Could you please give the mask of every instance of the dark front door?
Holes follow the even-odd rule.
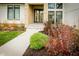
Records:
[[[42,23],[43,21],[43,9],[34,9],[34,23]]]

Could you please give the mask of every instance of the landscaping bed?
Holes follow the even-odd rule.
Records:
[[[57,24],[56,25],[49,23],[51,22],[49,22],[45,23],[45,25],[44,30],[37,33],[37,34],[33,34],[30,39],[30,44],[28,48],[23,55],[26,56],[78,56],[79,54],[79,30],[74,28],[75,27],[67,26],[69,25]],[[38,35],[38,33],[42,33],[40,34]],[[43,44],[44,43],[46,44]]]
[[[28,47],[24,54],[22,55],[25,56],[48,56],[49,55],[46,50],[47,49],[43,48],[39,50],[34,50],[29,47]]]
[[[0,23],[0,46],[1,46],[11,40],[19,35],[25,31],[26,29],[24,24],[20,24],[10,23]]]
[[[24,24],[20,24],[10,23],[0,23],[0,31],[25,31],[26,29]]]
[[[51,54],[51,55],[48,53],[46,48],[43,48],[39,50],[34,50],[29,47],[28,47],[26,51],[24,52],[23,56],[79,56],[79,52],[77,51],[72,54],[64,54],[60,53],[56,55],[55,54]]]

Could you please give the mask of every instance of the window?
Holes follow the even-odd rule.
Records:
[[[56,11],[56,20],[57,24],[60,24],[62,21],[62,11]]]
[[[56,9],[62,9],[63,8],[63,4],[61,3],[56,3]]]
[[[63,9],[63,3],[48,3],[48,9]]]
[[[8,5],[8,12],[7,16],[8,14],[8,19],[11,20],[19,20],[20,18],[20,6],[18,5]]]
[[[51,22],[52,20],[53,25],[54,24],[55,16],[54,11],[49,11],[48,14],[48,18]]]
[[[54,9],[55,7],[55,3],[48,3],[48,9]]]
[[[11,5],[9,6],[8,7],[8,19],[13,19],[14,17],[14,12],[13,14],[14,9],[13,11],[13,6]]]
[[[48,6],[48,20],[51,20],[53,24],[58,24],[62,23],[63,15],[63,3],[49,3]],[[49,8],[50,4],[52,5],[52,8]],[[54,8],[53,9],[53,7],[54,7]]]
[[[14,8],[15,14],[14,12],[15,16],[15,19],[20,19],[20,6],[19,5],[15,5]]]

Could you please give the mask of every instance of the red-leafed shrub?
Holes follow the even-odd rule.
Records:
[[[61,25],[63,24],[59,25],[61,24],[55,25],[51,24],[48,29],[46,26],[45,28],[43,29],[47,28],[45,29],[48,30],[43,32],[47,33],[49,37],[48,45],[47,43],[46,46],[45,46],[47,50],[47,51],[49,54],[50,55],[74,55],[74,51],[75,53],[78,49],[79,52],[79,33],[78,35],[79,31],[77,30],[76,30],[73,28],[67,25]]]
[[[49,21],[43,24],[45,25],[44,29],[44,33],[48,35],[48,31],[50,30],[52,22],[51,24],[51,21]]]

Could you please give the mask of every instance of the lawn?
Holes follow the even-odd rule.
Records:
[[[0,46],[1,46],[11,40],[16,37],[20,34],[24,32],[20,31],[9,31],[11,32],[5,31],[0,31]]]

